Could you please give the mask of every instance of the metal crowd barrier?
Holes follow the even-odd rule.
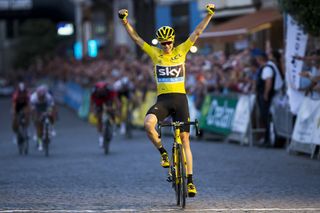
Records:
[[[320,97],[306,96],[302,104],[298,113],[294,128],[290,145],[288,148],[288,152],[291,154],[296,153],[304,153],[309,154],[311,158],[316,158],[320,159]]]

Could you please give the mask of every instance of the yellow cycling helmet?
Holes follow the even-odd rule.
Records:
[[[174,41],[175,35],[174,29],[172,27],[168,26],[163,26],[159,28],[156,33],[156,38],[159,42],[168,41]]]

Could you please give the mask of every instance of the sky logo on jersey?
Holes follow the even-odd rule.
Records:
[[[173,83],[178,82],[182,82],[184,81],[184,77],[183,66],[181,63],[180,65],[172,66],[162,66],[156,65],[156,77],[158,82],[161,83],[168,83],[172,82]]]

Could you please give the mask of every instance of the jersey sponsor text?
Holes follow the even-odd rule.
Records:
[[[180,65],[172,66],[162,66],[156,65],[156,77],[158,82],[165,83],[176,82],[180,82],[184,81],[184,77],[183,66],[181,63]]]

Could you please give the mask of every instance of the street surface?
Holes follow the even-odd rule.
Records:
[[[0,212],[22,212],[74,212],[177,212],[182,211],[175,204],[175,197],[172,189],[166,181],[166,170],[160,167],[160,156],[148,140],[142,130],[133,131],[134,138],[130,140],[118,134],[111,143],[109,155],[105,156],[98,146],[97,134],[95,128],[86,122],[79,119],[73,111],[65,107],[59,106],[59,120],[56,126],[57,135],[50,146],[50,155],[47,159],[43,153],[36,150],[34,141],[30,141],[29,156],[19,156],[16,145],[12,143],[13,134],[11,129],[10,99],[0,98]],[[320,161],[312,160],[305,156],[289,155],[284,149],[267,149],[229,144],[216,141],[192,140],[192,146],[194,161],[194,178],[198,193],[197,197],[188,199],[185,211],[190,212],[320,212]],[[164,144],[168,151],[171,146],[171,137],[164,137]]]

